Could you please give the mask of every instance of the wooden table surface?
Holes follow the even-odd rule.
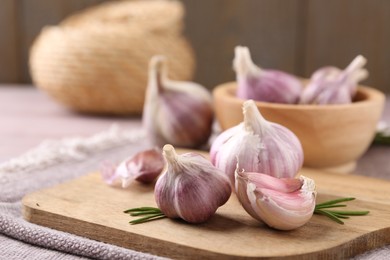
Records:
[[[31,86],[9,85],[0,85],[0,163],[19,155],[36,146],[43,141],[47,139],[55,139],[73,136],[88,136],[100,131],[106,130],[114,123],[118,124],[120,127],[128,129],[141,126],[140,117],[102,117],[78,114],[67,109],[54,101],[44,93]],[[358,165],[355,174],[377,177],[386,179],[390,179],[390,146],[372,146],[362,158],[358,161]],[[388,97],[383,118],[390,123],[390,100]]]

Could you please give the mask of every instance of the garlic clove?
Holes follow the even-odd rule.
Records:
[[[253,173],[241,171],[237,169],[235,173],[236,181],[236,193],[239,200],[246,211],[254,218],[265,223],[270,227],[281,230],[291,230],[299,227],[308,222],[314,213],[316,193],[315,188],[315,184],[313,180],[303,176],[298,179],[279,179],[259,173]]]
[[[322,84],[322,82],[331,82],[336,80],[338,76],[341,72],[341,70],[335,67],[328,66],[314,72],[307,87],[303,90],[300,99],[300,103],[303,104],[308,104],[313,103],[315,99],[320,93],[324,91],[326,84]]]
[[[303,164],[303,151],[301,143],[294,133],[285,127],[278,124],[267,121],[261,114],[253,100],[244,101],[243,107],[244,121],[237,126],[232,130],[228,130],[220,134],[215,140],[210,149],[212,162],[218,168],[225,172],[230,179],[234,188],[234,172],[236,168],[237,160],[240,162],[241,167],[248,171],[259,172],[280,178],[293,178],[297,173]]]
[[[217,137],[212,144],[212,145],[210,149],[210,159],[212,164],[215,165],[221,145],[222,145],[228,141],[236,132],[240,130],[240,126],[235,126],[224,131],[219,135]]]
[[[235,56],[233,62],[233,67],[236,72],[237,86],[237,91],[236,95],[240,98],[245,99],[251,99],[259,101],[279,103],[284,103],[293,104],[297,103],[301,94],[303,86],[300,80],[299,80],[294,76],[282,71],[262,69],[253,63],[248,47],[238,46],[235,49]]]
[[[134,180],[143,183],[147,184],[155,181],[162,171],[164,166],[164,159],[160,150],[156,148],[142,151],[137,153],[133,156],[124,160],[117,166],[111,163],[105,162],[102,167],[102,176],[106,183],[113,186],[116,182],[116,180],[121,180],[123,189],[124,188],[128,187]]]
[[[171,143],[176,146],[192,148],[196,148],[207,142],[211,132],[213,117],[212,99],[210,93],[202,86],[192,82],[172,81],[167,78],[167,62],[164,56],[155,56],[150,60],[149,71],[149,78],[144,107],[143,116],[143,124],[152,143],[161,147],[167,143]]]
[[[231,192],[231,188],[227,177],[218,169],[213,166],[209,160],[198,154],[194,153],[186,153],[179,156],[172,145],[166,144],[163,149],[163,154],[168,166],[157,181],[155,188],[155,199],[158,206],[165,215],[170,218],[180,218],[190,223],[201,223],[207,221],[215,212],[219,207],[226,203],[230,196]]]
[[[115,169],[116,169],[116,165],[109,161],[103,161],[100,166],[101,178],[102,176],[103,181],[109,185],[115,185],[116,180],[120,177],[119,176]]]
[[[363,68],[367,61],[362,55],[358,55],[343,71],[337,68],[328,66],[328,67],[321,68],[314,72],[308,84],[304,89],[301,95],[299,103],[302,104],[340,104],[351,103],[354,96],[356,94],[357,84],[361,81],[368,77],[368,71]]]

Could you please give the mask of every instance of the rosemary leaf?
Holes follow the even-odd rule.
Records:
[[[350,217],[346,215],[340,214],[335,213],[330,211],[326,211],[328,212],[335,216],[335,217],[343,219],[349,219]]]
[[[344,224],[344,222],[342,221],[337,217],[331,213],[330,213],[327,211],[319,210],[315,210],[314,213],[316,214],[320,214],[326,216],[331,219],[340,224]]]
[[[343,198],[332,200],[317,204],[316,207],[321,206],[327,206],[336,204],[342,202],[350,201],[355,200],[355,198],[349,197],[347,198]]]
[[[334,214],[348,216],[361,216],[366,215],[370,212],[368,211],[342,211],[334,210],[330,210],[328,211]]]
[[[390,136],[388,135],[386,135],[382,133],[377,133],[374,139],[373,143],[375,144],[379,144],[390,145]]]
[[[136,212],[147,211],[151,211],[160,212],[162,211],[158,208],[152,207],[140,207],[138,208],[132,208],[124,211],[124,213]]]
[[[162,214],[161,212],[153,211],[144,211],[140,212],[130,212],[130,216],[134,216],[149,215]]]
[[[334,208],[341,207],[345,207],[348,205],[343,204],[327,205],[322,205],[322,206],[317,204],[315,208],[318,209],[325,209]]]
[[[165,215],[161,213],[162,214],[157,214],[148,216],[141,218],[136,219],[129,222],[129,223],[133,225],[135,224],[139,224],[154,220],[165,218],[167,217]]]

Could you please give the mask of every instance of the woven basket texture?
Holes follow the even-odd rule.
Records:
[[[181,80],[190,80],[193,75],[195,66],[194,53],[189,43],[182,34],[184,9],[181,3],[177,1],[151,0],[131,1],[108,2],[75,14],[67,18],[57,26],[48,26],[43,29],[35,41],[30,51],[30,72],[35,86],[46,92],[59,102],[74,110],[87,113],[123,115],[142,113],[147,80],[148,64],[151,57],[158,54],[165,55],[168,59],[169,75],[172,79]]]

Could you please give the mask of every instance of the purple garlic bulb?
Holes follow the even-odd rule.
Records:
[[[234,174],[238,161],[241,168],[250,172],[258,172],[279,178],[294,178],[302,166],[304,157],[301,143],[294,133],[285,127],[279,124],[267,121],[261,114],[253,100],[244,101],[243,107],[244,121],[238,125],[223,132],[216,138],[211,147],[211,160],[215,166],[225,172],[229,178],[234,188]]]
[[[236,71],[237,89],[237,97],[247,100],[248,99],[252,99],[258,101],[277,103],[281,103],[294,104],[298,102],[303,88],[301,81],[294,76],[283,71],[262,69],[253,63],[248,47],[237,46],[235,49],[235,55],[233,63],[234,70]]]
[[[157,181],[155,188],[155,200],[160,210],[169,218],[180,218],[190,223],[201,223],[206,221],[211,218],[219,207],[226,203],[230,196],[232,190],[229,180],[223,172],[212,165],[209,160],[197,153],[186,153],[179,156],[172,145],[168,144],[163,147],[163,154],[167,164],[166,168]]]
[[[342,70],[335,67],[328,66],[319,69],[313,73],[308,84],[304,89],[300,98],[299,104],[318,104],[322,105],[327,104],[344,104],[351,103],[356,92],[358,83],[368,77],[368,73],[366,69],[363,68],[367,61],[363,56],[359,55],[350,63],[346,69]]]
[[[146,129],[148,136],[154,145],[161,147],[167,143],[180,147],[195,148],[205,144],[208,140],[211,133],[213,118],[213,109],[211,93],[207,89],[200,85],[193,82],[178,81],[174,81],[167,78],[166,58],[162,56],[154,56],[151,60],[149,66],[149,78],[142,119],[144,128]]]

